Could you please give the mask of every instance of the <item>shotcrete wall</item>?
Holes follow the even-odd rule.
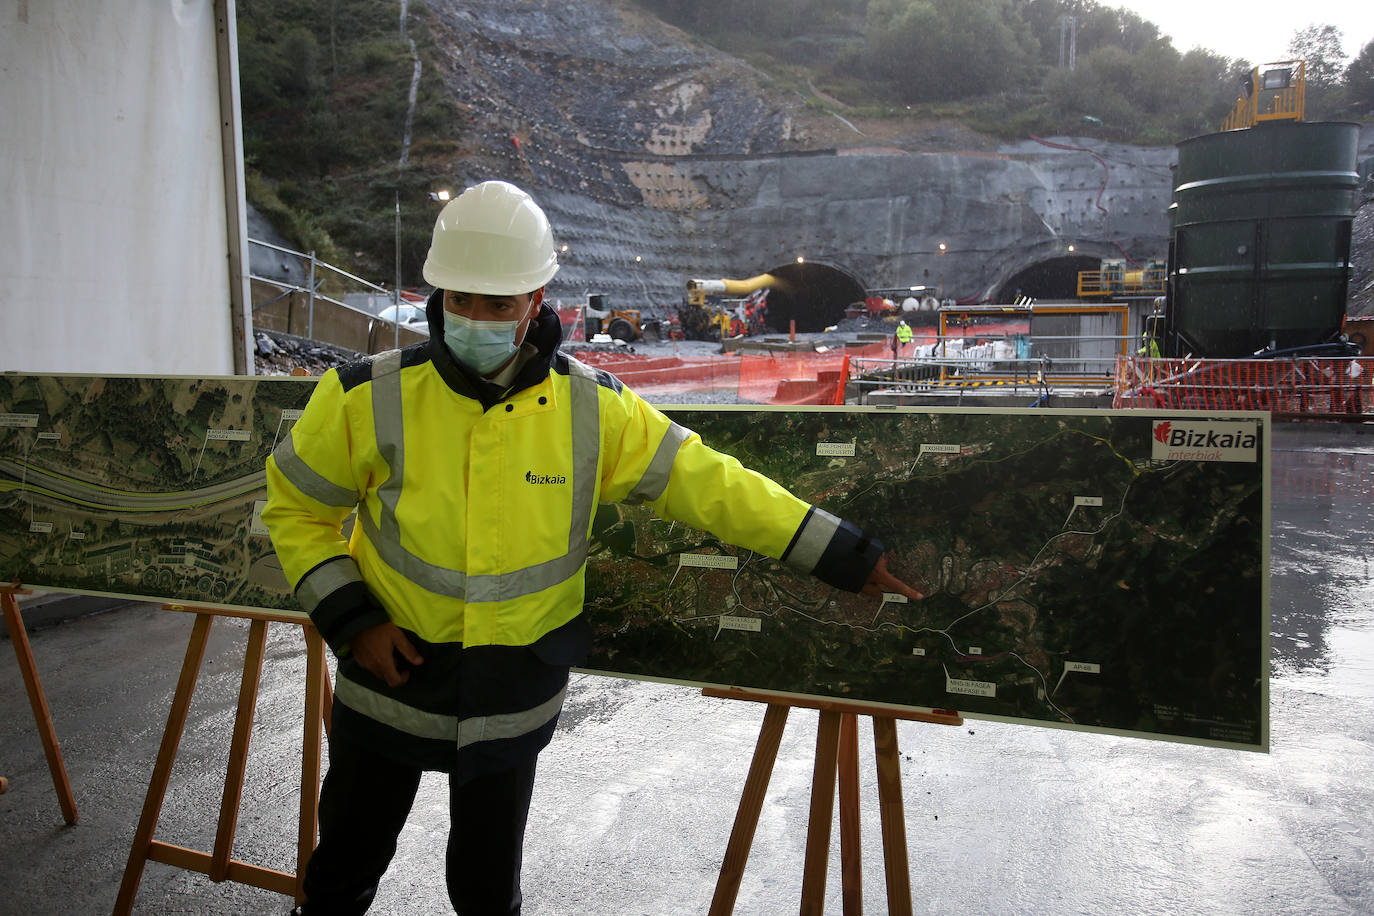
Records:
[[[534,190],[569,249],[551,295],[576,298],[584,290],[601,291],[628,304],[677,303],[687,277],[747,277],[800,256],[837,264],[874,287],[913,285],[937,286],[946,298],[991,296],[1014,275],[1037,263],[1069,255],[1068,244],[1088,257],[1163,257],[1167,248],[1168,162],[1173,150],[1113,150],[1120,157],[1099,200],[1105,169],[1087,153],[1012,150],[999,156],[923,155],[777,155],[746,160],[695,158],[659,163],[663,175],[694,190],[693,207],[655,207],[648,193],[640,206],[617,206],[578,195]]]

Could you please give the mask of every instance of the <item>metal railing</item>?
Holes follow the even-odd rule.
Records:
[[[315,339],[315,308],[317,299],[333,306],[357,311],[356,307],[320,292],[325,282],[321,272],[328,272],[364,291],[379,293],[389,298],[394,306],[400,306],[400,288],[388,289],[317,258],[314,251],[302,252],[250,237],[249,243],[300,259],[307,271],[307,282],[305,286],[256,274],[250,272],[249,277],[251,281],[268,285],[280,290],[279,294],[252,307],[254,313],[292,294],[300,294],[306,297],[306,337]],[[400,347],[400,321],[387,322],[393,326],[393,346]]]
[[[1086,336],[1039,336],[1013,335],[989,340],[981,336],[982,343],[966,347],[964,336],[947,336],[914,348],[912,353],[894,358],[854,357],[850,359],[850,379],[858,385],[858,403],[864,403],[867,395],[880,391],[888,394],[941,393],[993,388],[1015,393],[1025,390],[1043,394],[1053,389],[1089,389],[1110,393],[1119,359],[1131,340],[1118,335]]]

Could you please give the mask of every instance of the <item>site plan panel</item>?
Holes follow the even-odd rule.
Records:
[[[587,602],[598,637],[589,668],[628,675],[820,695],[1248,748],[1267,748],[1267,414],[1176,415],[1081,410],[1049,411],[670,410],[675,420],[807,500],[878,535],[887,544],[889,570],[927,596],[918,602],[893,593],[881,601],[832,589],[772,560],[723,544],[706,533],[655,518],[647,508],[602,506],[596,520]]]
[[[585,669],[636,678],[737,686],[1246,748],[1267,747],[1268,417],[1263,414],[1155,414],[1147,412],[739,408],[670,410],[674,419],[808,501],[863,527],[886,543],[889,569],[925,598],[852,596],[684,525],[655,518],[648,507],[601,506],[594,519],[586,608],[598,638]],[[0,376],[0,577],[29,586],[214,607],[299,611],[259,517],[265,497],[264,460],[299,416],[314,386],[309,379]]]
[[[210,607],[299,610],[259,517],[265,497],[265,460],[299,415],[313,389],[312,381],[239,377],[197,379],[181,378],[0,375],[0,573],[9,581],[79,592],[138,596]]]

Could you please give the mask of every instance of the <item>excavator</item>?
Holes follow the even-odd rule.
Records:
[[[691,279],[687,281],[686,304],[677,311],[684,336],[690,339],[715,339],[724,340],[742,335],[761,333],[765,328],[766,295],[769,289],[780,286],[781,282],[776,276],[767,273],[743,280],[723,279]]]

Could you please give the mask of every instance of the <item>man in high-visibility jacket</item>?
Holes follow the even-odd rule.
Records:
[[[327,773],[320,798],[320,842],[308,865],[302,914],[363,913],[391,859],[424,769],[450,773],[452,823],[446,859],[449,897],[462,914],[519,913],[521,849],[538,753],[550,740],[563,702],[569,667],[584,658],[592,635],[582,613],[588,537],[598,502],[648,502],[662,518],[680,520],[850,591],[919,593],[887,574],[879,542],[712,449],[609,376],[561,353],[558,314],[542,304],[544,286],[559,268],[546,216],[527,194],[504,182],[483,182],[447,204],[438,219],[423,275],[436,289],[428,303],[431,340],[326,372],[299,420],[268,462],[268,500],[262,516],[296,596],[339,659]],[[356,507],[357,518],[348,537],[340,529]]]
[[[899,319],[895,332],[893,345],[894,353],[894,358],[899,357],[905,349],[906,345],[910,343],[914,336],[911,328],[907,324],[904,319]]]

